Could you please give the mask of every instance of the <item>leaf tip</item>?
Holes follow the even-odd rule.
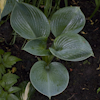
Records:
[[[51,100],[51,96],[49,96],[49,100]]]
[[[100,91],[100,86],[97,90],[97,95]]]
[[[95,58],[95,56],[93,52],[92,52],[91,56]]]

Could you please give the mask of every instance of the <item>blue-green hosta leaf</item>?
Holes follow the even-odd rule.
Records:
[[[54,14],[51,19],[51,25],[50,23],[51,27],[51,30],[55,37],[56,37],[64,33],[76,33],[80,32],[83,28],[85,24],[85,17],[79,7],[66,7],[64,8],[63,8],[59,10],[55,13]]]
[[[11,12],[15,4],[15,1],[17,0],[7,0],[5,7],[2,13],[1,18],[2,18]]]
[[[28,39],[32,39],[40,37],[48,37],[50,33],[50,26],[48,21],[44,14],[37,8],[31,5],[24,3],[16,3],[16,4],[12,12],[11,17],[11,25],[14,30],[20,35],[24,38]]]
[[[54,47],[53,48],[49,48],[52,54],[57,57],[63,60],[70,61],[81,61],[91,56],[94,56],[91,48],[89,44],[85,38],[84,38],[78,34],[74,34],[70,33],[72,34],[63,34],[55,39],[54,43]]]
[[[11,12],[15,4],[16,0],[7,0],[5,7],[1,15],[1,19],[2,18],[7,15]],[[20,2],[24,0],[19,0]]]
[[[37,39],[32,40],[28,42],[27,42],[23,49],[24,50],[34,55],[41,56],[45,56],[50,55],[50,52],[47,48],[46,50],[46,46],[47,38],[39,38]]]
[[[57,62],[53,62],[48,65],[47,64],[47,63],[43,61],[39,61],[37,62],[33,65],[31,70],[30,73],[30,78],[31,82],[35,89],[39,91],[41,93],[49,97],[50,99],[52,95],[53,96],[54,96],[64,91],[68,84],[69,80],[69,75],[67,70],[62,64]]]

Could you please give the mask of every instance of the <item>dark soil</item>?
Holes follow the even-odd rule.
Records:
[[[60,60],[59,61],[65,65],[68,70],[70,75],[70,79],[69,84],[65,91],[62,93],[54,97],[52,97],[52,100],[100,100],[100,93],[97,94],[97,90],[100,86],[100,71],[99,69],[97,70],[98,67],[100,67],[100,12],[98,11],[94,16],[92,19],[92,21],[88,20],[88,18],[92,13],[95,8],[95,5],[94,0],[69,0],[69,5],[77,6],[81,6],[80,7],[84,14],[86,18],[86,24],[84,28],[79,34],[86,38],[86,39],[90,44],[93,50],[95,57],[91,57],[85,60],[86,61],[76,62],[67,62]],[[22,44],[23,46],[24,39],[18,36],[15,43],[13,45],[9,45],[10,42],[12,38],[12,29],[8,19],[8,21],[1,25],[0,30],[0,48],[1,48],[6,51],[11,51],[12,55],[14,55],[22,59],[22,62],[18,62],[15,66],[17,69],[16,74],[20,76],[20,80],[19,78],[18,82],[19,83],[25,80],[29,80],[29,74],[31,66],[37,61],[37,58],[34,56],[22,50],[21,51]],[[33,94],[34,100],[48,100],[48,98],[36,91],[34,95]],[[60,3],[63,4],[63,2]]]

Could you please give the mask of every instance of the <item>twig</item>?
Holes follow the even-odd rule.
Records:
[[[73,94],[70,98],[66,99],[69,100],[74,97],[75,94]]]

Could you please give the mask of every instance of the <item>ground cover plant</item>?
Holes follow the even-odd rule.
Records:
[[[81,93],[85,93],[83,92],[84,91],[87,93],[85,97],[83,97],[83,100],[86,99],[88,100],[87,98],[89,97],[90,98],[90,96],[87,97],[88,91],[90,91],[91,89],[90,87],[89,90],[88,90],[88,88],[84,87],[81,85],[81,87],[80,86],[79,84],[78,87],[76,86],[77,88],[76,88],[76,91],[75,90],[73,90],[72,91],[70,89],[72,89],[75,88],[75,85],[78,81],[79,83],[81,82],[81,79],[80,79],[80,81],[78,80],[78,78],[77,78],[79,76],[75,77],[77,74],[79,75],[80,77],[83,77],[81,76],[82,72],[83,72],[83,75],[84,75],[85,71],[87,72],[87,71],[89,71],[88,69],[90,68],[90,66],[93,66],[92,63],[90,60],[88,61],[88,60],[84,61],[83,63],[82,62],[78,63],[78,64],[74,63],[75,64],[75,67],[74,67],[74,65],[73,66],[71,65],[71,67],[68,67],[68,65],[67,64],[64,64],[64,62],[57,57],[57,59],[56,58],[53,59],[53,63],[54,61],[60,61],[61,63],[63,63],[64,66],[67,67],[68,70],[69,70],[70,73],[72,73],[70,74],[71,78],[70,81],[71,81],[73,73],[74,72],[74,76],[76,79],[75,79],[76,81],[73,82],[73,88],[70,87],[71,85],[69,84],[69,86],[68,86],[69,88],[65,90],[65,92],[64,92],[61,95],[63,95],[63,97],[67,97],[67,98],[69,97],[72,96],[71,98],[68,98],[73,100],[73,97],[74,99],[81,100],[78,98],[78,95],[79,93],[77,92],[77,88],[79,89],[80,88],[83,87],[82,89],[83,91],[79,90],[79,91],[81,91]],[[48,57],[41,57],[39,56],[37,57],[37,56],[35,56],[36,58],[38,58],[38,60],[41,60],[42,59],[43,61],[45,61],[45,58],[48,58]],[[50,49],[50,47],[54,49],[56,48],[53,48],[53,45],[50,46],[48,46],[48,44],[47,44],[46,50]],[[52,39],[52,38],[50,37],[51,38],[50,40],[53,42],[54,42],[58,36]],[[56,99],[60,100],[60,98],[59,98],[60,96],[57,96],[58,98],[53,98],[55,100]],[[85,34],[83,35],[84,32],[82,31],[82,34],[83,36],[86,36]],[[85,70],[83,69],[85,65],[86,66],[85,69],[87,69],[87,70]],[[26,62],[31,62],[29,60],[26,60]],[[83,65],[79,67],[78,64]],[[30,65],[24,65],[24,66],[28,66],[29,67]],[[88,75],[86,73],[87,77],[89,80]],[[28,39],[27,44],[30,40]],[[39,93],[38,94],[41,97],[41,95]],[[80,94],[80,97],[82,97],[82,95]],[[85,32],[88,32],[88,30],[87,31],[85,30]],[[18,55],[17,52],[18,52],[18,49],[16,53]],[[81,72],[80,74],[78,74],[79,73],[79,71]],[[84,78],[81,78],[86,81]],[[95,95],[94,96],[92,95],[92,97],[95,97]],[[77,2],[73,2],[77,4]],[[78,69],[74,71],[74,69]],[[75,75],[75,71],[76,71],[76,75]],[[78,94],[74,94],[74,93],[78,93]],[[90,43],[92,42],[89,40]],[[71,69],[71,68],[74,68],[74,69]],[[89,32],[90,34],[91,32]],[[21,52],[22,53],[21,56],[23,53]],[[95,57],[97,56],[95,55]],[[48,62],[47,60],[46,62]],[[69,62],[69,64],[71,63]],[[77,68],[75,68],[76,66]],[[71,72],[71,70],[73,71]],[[93,73],[93,75],[95,74]],[[67,95],[65,95],[67,93]],[[42,100],[43,97],[41,99]],[[98,98],[97,100],[99,100]],[[54,44],[54,43],[51,43]],[[29,58],[31,60],[32,58],[31,59]],[[91,69],[90,69],[91,72]],[[89,83],[92,84],[92,83]],[[49,37],[48,38],[49,39]],[[16,46],[14,45],[14,46]],[[93,47],[93,45],[92,46]],[[23,51],[23,52],[25,52]],[[56,55],[56,56],[58,56]],[[20,57],[22,57],[20,56]],[[51,57],[52,58],[52,56]],[[94,68],[92,67],[92,68]],[[78,70],[80,70],[78,71]],[[82,70],[84,70],[82,71]],[[92,80],[90,79],[90,80]],[[84,82],[82,81],[82,82]],[[93,82],[91,81],[91,82]],[[98,84],[100,84],[98,83]],[[95,88],[95,89],[97,89]],[[69,91],[67,92],[67,91]],[[68,92],[70,92],[68,93]],[[70,93],[70,95],[69,94]],[[71,93],[73,93],[71,94]],[[93,98],[95,100],[95,99]],[[91,14],[91,13],[90,13]],[[87,25],[86,25],[87,26]],[[94,27],[95,28],[95,27]],[[53,33],[53,32],[52,32]],[[95,37],[95,36],[94,36]],[[55,39],[55,40],[54,39]],[[16,40],[17,41],[17,40]],[[99,40],[98,40],[99,41]],[[15,51],[16,51],[16,50]],[[34,57],[34,56],[33,57]],[[56,59],[56,60],[55,60]],[[33,65],[33,64],[32,64]],[[84,66],[83,66],[84,65]],[[87,67],[88,66],[88,67]],[[83,71],[84,71],[84,72]],[[72,74],[72,75],[71,75]],[[71,83],[72,84],[72,83]],[[90,85],[91,86],[91,85]],[[92,85],[93,86],[93,85]],[[93,88],[94,89],[94,88]],[[87,89],[87,90],[86,90]],[[65,93],[66,92],[66,93]],[[37,93],[36,94],[37,94]],[[86,97],[86,98],[85,97]],[[45,98],[46,99],[46,98]]]
[[[16,86],[12,86],[16,83],[17,83],[17,79],[19,78],[16,74],[12,74],[14,73],[14,67],[11,71],[10,68],[12,68],[12,66],[17,62],[22,60],[16,57],[11,55],[11,52],[4,52],[1,48],[0,50],[0,100],[14,100],[12,99],[17,100],[18,100],[18,97],[15,95],[13,94],[19,91],[20,89],[20,88]]]

